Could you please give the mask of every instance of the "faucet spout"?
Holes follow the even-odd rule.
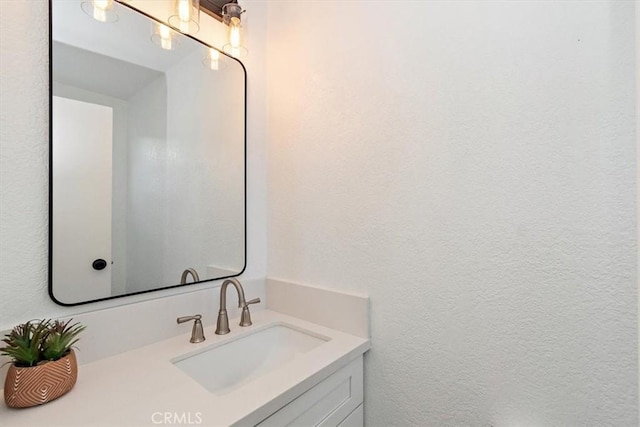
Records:
[[[260,298],[256,298],[249,301],[246,301],[243,288],[240,282],[235,278],[231,278],[224,281],[220,289],[220,306],[215,334],[222,335],[230,332],[228,321],[228,316],[226,308],[226,296],[228,285],[232,284],[235,288],[238,295],[238,307],[242,308],[242,312],[240,326],[244,327],[252,324],[248,305],[258,303],[260,302]]]
[[[234,286],[238,295],[238,308],[242,308],[245,303],[245,297],[243,288],[241,284],[237,279],[232,278],[224,281],[220,289],[220,310],[224,309],[226,312],[226,296],[228,285],[231,284]]]
[[[182,285],[187,284],[187,277],[190,273],[193,279],[193,282],[199,282],[200,280],[199,276],[197,272],[194,268],[189,268],[185,270],[184,270],[181,276],[180,283]]]

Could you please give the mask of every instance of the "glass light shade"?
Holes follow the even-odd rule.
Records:
[[[168,21],[170,25],[177,29],[181,32],[187,34],[196,34],[199,30],[199,21],[200,11],[199,0],[174,0],[173,15],[170,16]]]
[[[107,23],[112,23],[118,21],[118,16],[115,9],[114,0],[89,0],[81,2],[81,7],[84,13],[100,22]]]
[[[178,45],[179,41],[178,34],[168,26],[161,23],[152,23],[152,32],[151,39],[153,43],[159,46],[163,49],[168,50],[173,50]]]
[[[220,70],[223,66],[223,62],[221,62],[221,56],[220,52],[216,49],[212,48],[205,48],[205,55],[203,59],[203,64],[211,70],[216,71]]]
[[[242,58],[247,56],[248,52],[247,48],[243,45],[243,33],[240,18],[233,17],[229,19],[228,28],[228,43],[223,46],[223,51],[228,54],[236,58]]]

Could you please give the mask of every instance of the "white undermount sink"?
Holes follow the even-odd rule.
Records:
[[[205,388],[211,392],[220,395],[226,394],[269,372],[281,367],[290,361],[328,341],[329,338],[282,324],[277,324],[231,341],[204,350],[195,354],[191,354],[172,360],[175,365]]]

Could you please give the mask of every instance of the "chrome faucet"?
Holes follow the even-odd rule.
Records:
[[[192,277],[194,282],[199,282],[200,280],[199,276],[196,270],[192,268],[187,268],[189,269],[184,270],[181,277],[180,281],[180,285],[187,284],[187,277],[190,273]]]
[[[251,318],[248,305],[255,304],[260,302],[260,298],[255,298],[246,302],[243,288],[241,284],[237,279],[232,278],[224,281],[220,289],[220,307],[217,320],[217,326],[215,334],[222,335],[226,334],[230,332],[226,307],[226,294],[229,283],[232,284],[236,289],[238,296],[238,307],[242,309],[241,319],[239,325],[242,327],[252,326]]]

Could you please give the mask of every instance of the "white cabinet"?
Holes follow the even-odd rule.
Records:
[[[261,427],[281,427],[285,426],[300,427],[322,426],[363,427],[363,413],[362,409],[363,397],[363,360],[361,356],[356,359],[299,396],[258,424]]]

